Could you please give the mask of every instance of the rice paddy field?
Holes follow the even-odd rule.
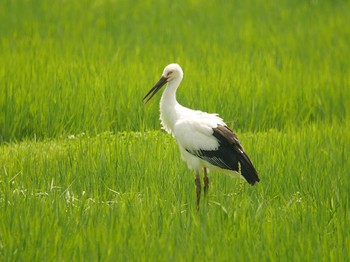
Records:
[[[286,1],[196,1],[56,0],[1,0],[0,5],[0,261],[350,261],[350,6],[350,1]],[[180,63],[185,73],[177,97],[182,105],[210,112],[217,112],[237,134],[259,173],[261,181],[253,187],[241,180],[211,171],[209,195],[197,213],[194,174],[181,159],[176,143],[171,136],[159,129],[159,94],[145,106],[141,99],[159,78],[164,67],[171,62]]]

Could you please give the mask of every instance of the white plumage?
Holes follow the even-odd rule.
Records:
[[[239,171],[244,179],[252,185],[259,180],[256,170],[245,153],[237,137],[227,126],[217,114],[211,114],[187,108],[179,104],[176,99],[176,91],[183,77],[183,72],[181,68],[178,64],[171,64],[165,67],[161,78],[142,100],[147,103],[160,88],[165,84],[167,84],[162,96],[160,104],[160,116],[162,127],[175,138],[179,146],[182,158],[187,162],[189,168],[196,170],[197,200],[197,204],[199,208],[200,194],[200,180],[199,175],[201,170],[204,169],[205,179],[205,193],[207,192],[209,181],[207,177],[207,168],[212,169],[220,169],[231,175],[235,174]]]
[[[174,127],[173,131],[173,135],[177,142],[179,146],[182,157],[187,163],[190,169],[199,170],[205,167],[209,167],[207,163],[202,159],[189,153],[188,151],[193,152],[200,150],[206,150],[213,151],[219,149],[219,143],[217,139],[213,136],[213,128],[217,127],[219,123],[223,126],[222,120],[214,116],[204,116],[200,114],[196,116],[186,116],[182,119],[177,121]]]

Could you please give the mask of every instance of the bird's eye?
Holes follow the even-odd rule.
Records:
[[[167,73],[167,77],[168,77],[174,72],[171,71]]]

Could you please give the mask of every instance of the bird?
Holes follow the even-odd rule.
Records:
[[[165,84],[166,86],[160,99],[160,120],[163,129],[174,137],[179,147],[182,159],[185,161],[190,169],[195,171],[195,180],[197,200],[197,208],[199,211],[201,192],[201,180],[200,176],[202,169],[204,173],[204,194],[206,198],[209,188],[208,170],[218,170],[234,177],[239,176],[252,185],[260,181],[258,174],[250,159],[244,150],[237,136],[216,113],[208,113],[197,110],[190,109],[179,104],[176,99],[176,92],[183,78],[183,71],[179,64],[173,63],[166,66],[159,80],[144,97],[142,101],[145,105]]]

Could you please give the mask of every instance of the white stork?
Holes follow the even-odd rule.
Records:
[[[181,68],[178,64],[170,64],[166,66],[160,79],[142,100],[146,103],[160,90],[163,85],[167,84],[160,101],[160,119],[163,128],[175,138],[179,146],[182,158],[187,162],[189,168],[196,171],[196,176],[195,180],[197,197],[197,208],[199,208],[201,190],[200,173],[203,168],[204,171],[204,193],[207,194],[209,186],[208,169],[218,169],[232,176],[239,175],[250,184],[253,185],[260,181],[257,172],[242,146],[236,135],[223,121],[217,114],[211,114],[197,110],[192,110],[179,104],[176,99],[176,91],[183,77],[183,72]]]

